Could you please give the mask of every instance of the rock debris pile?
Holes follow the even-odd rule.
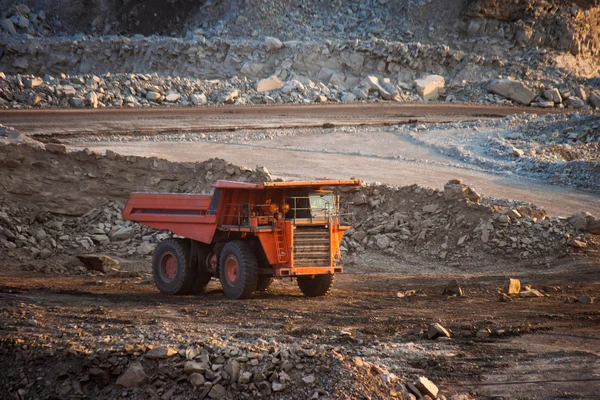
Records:
[[[416,253],[424,258],[446,260],[451,263],[467,259],[482,259],[491,254],[501,258],[527,259],[542,264],[553,258],[576,252],[588,246],[598,247],[598,238],[592,236],[589,227],[598,223],[594,217],[583,213],[586,223],[580,223],[576,216],[570,219],[549,216],[543,211],[530,204],[483,198],[460,180],[454,180],[446,184],[443,190],[426,188],[415,185],[404,187],[395,187],[383,185],[368,185],[353,193],[344,193],[344,199],[352,203],[351,208],[355,219],[352,223],[353,229],[347,232],[342,244],[343,250],[351,255],[368,251],[381,252],[398,257]],[[577,220],[577,226],[570,223]]]
[[[173,163],[162,160],[121,156],[112,152],[102,155],[87,151],[68,153],[47,151],[27,145],[1,145],[0,164],[11,171],[11,177],[0,180],[6,196],[0,203],[0,245],[9,256],[43,260],[56,255],[76,255],[101,252],[126,258],[139,258],[151,254],[156,243],[170,235],[122,219],[121,214],[128,193],[147,190],[163,192],[209,193],[211,183],[218,179],[249,181],[271,180],[265,168],[250,170],[215,159],[202,163]],[[400,188],[378,184],[368,185],[343,193],[343,201],[352,202],[353,228],[344,238],[341,251],[352,256],[373,251],[397,257],[410,253],[421,257],[456,262],[465,259],[480,259],[490,254],[507,258],[530,259],[542,264],[555,257],[597,247],[597,220],[588,214],[578,214],[570,219],[547,216],[544,211],[528,204],[484,198],[460,180],[448,182],[443,190],[410,186]],[[79,193],[72,197],[58,195],[67,191]],[[34,198],[28,195],[32,189],[41,195]],[[51,266],[47,272],[65,272]],[[121,176],[121,171],[127,171],[130,175]]]

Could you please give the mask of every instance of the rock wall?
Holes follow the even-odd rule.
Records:
[[[469,36],[474,37],[485,35],[509,38],[518,45],[524,47],[544,47],[572,53],[573,55],[600,56],[600,6],[597,1],[582,0],[578,1],[520,1],[478,0],[473,3],[468,10],[463,28]]]

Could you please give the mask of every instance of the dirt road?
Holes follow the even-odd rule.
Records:
[[[459,121],[506,116],[525,112],[543,114],[561,112],[560,110],[489,106],[473,106],[442,104],[406,104],[382,103],[374,104],[252,106],[189,108],[119,109],[87,110],[13,110],[0,112],[0,123],[15,128],[23,133],[45,135],[83,133],[99,134],[114,133],[118,134],[194,131],[207,131],[237,129],[260,129],[286,127],[317,127],[327,123],[338,125],[367,125],[398,124],[412,122],[432,122]]]
[[[349,359],[358,355],[365,360],[391,366],[391,371],[405,380],[427,375],[446,394],[469,392],[481,399],[516,399],[594,398],[600,389],[600,337],[596,328],[600,322],[599,304],[570,303],[571,296],[585,294],[600,296],[600,287],[594,265],[573,263],[557,267],[551,272],[525,272],[515,276],[549,294],[541,298],[520,298],[508,303],[497,302],[496,288],[503,285],[503,275],[476,274],[436,275],[368,274],[369,266],[353,266],[346,270],[363,273],[341,275],[331,296],[317,299],[303,299],[294,282],[278,281],[269,293],[236,303],[226,299],[216,282],[211,284],[207,293],[197,297],[162,297],[147,279],[85,276],[53,277],[8,274],[0,276],[0,325],[8,342],[15,335],[31,347],[30,351],[11,350],[3,357],[0,367],[4,369],[19,357],[23,377],[41,376],[46,384],[31,389],[38,393],[48,393],[73,376],[84,376],[88,352],[101,354],[106,349],[119,356],[122,345],[141,343],[180,348],[208,337],[228,338],[223,345],[236,347],[262,338],[285,348],[296,343],[315,343],[331,345]],[[432,322],[439,322],[453,333],[451,339],[432,341],[423,336]],[[465,289],[465,297],[440,296],[444,286],[455,277]],[[84,384],[86,393],[109,397],[116,394],[96,380]],[[175,383],[180,374],[174,373],[162,378],[165,391],[174,385],[187,390],[187,382]],[[50,337],[56,357],[44,357],[44,349],[31,344]],[[178,360],[160,361],[159,367],[176,371],[182,367]],[[42,368],[58,361],[74,369],[66,371]],[[327,374],[317,376],[317,387],[327,387]],[[153,371],[156,366],[150,359],[143,360],[145,370]],[[0,378],[2,386],[9,389],[13,378]],[[398,299],[396,292],[416,291]],[[338,398],[336,390],[329,389],[333,398]],[[82,322],[81,315],[92,315]],[[372,375],[373,383],[380,379]]]

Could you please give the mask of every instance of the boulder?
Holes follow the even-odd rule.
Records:
[[[439,323],[435,323],[430,326],[427,332],[427,337],[430,339],[435,339],[439,337],[449,337],[451,336],[449,332],[440,324]]]
[[[207,104],[207,99],[205,94],[203,93],[199,94],[193,94],[190,96],[191,102],[195,105],[203,105]]]
[[[84,98],[80,97],[72,97],[69,101],[72,106],[76,108],[81,108],[85,107],[85,102]]]
[[[423,78],[415,80],[414,85],[417,90],[418,94],[426,101],[434,101],[438,100],[440,95],[440,91],[444,88],[445,82],[444,76],[436,75],[428,75]]]
[[[67,149],[65,145],[64,144],[56,143],[48,143],[44,145],[45,149],[45,150],[51,153],[58,154],[65,154],[67,153]]]
[[[95,109],[96,108],[98,107],[98,98],[97,94],[93,91],[91,91],[86,95],[86,99],[90,107]]]
[[[269,77],[261,80],[257,83],[257,87],[256,89],[259,93],[267,91],[278,90],[282,88],[283,84],[276,75],[273,75]]]
[[[600,108],[600,95],[596,93],[594,93],[590,95],[588,100],[592,107],[596,108]]]
[[[514,294],[518,294],[520,293],[521,285],[520,280],[516,279],[509,278],[505,283],[503,291],[506,294],[510,294],[508,295]]]
[[[583,100],[576,96],[571,96],[566,100],[566,104],[570,107],[572,108],[579,109],[585,107],[586,104],[585,103]]]
[[[134,233],[134,229],[131,227],[122,227],[110,235],[111,242],[112,241],[123,241],[128,239],[132,237]]]
[[[200,373],[194,373],[189,376],[190,383],[194,386],[203,386],[206,381],[205,377]]]
[[[172,348],[162,346],[152,349],[145,354],[146,359],[166,359],[176,354],[178,354],[178,351]]]
[[[283,45],[282,41],[274,37],[270,37],[268,36],[266,37],[265,38],[265,43],[269,50],[274,49],[280,49],[284,46]]]
[[[436,399],[439,391],[438,387],[426,377],[421,377],[413,384],[421,393],[430,397],[433,399]]]
[[[1,20],[0,21],[0,25],[2,28],[4,33],[5,32],[11,34],[17,34],[16,29],[13,23],[10,19],[3,19]]]
[[[351,102],[355,101],[356,97],[353,93],[349,92],[346,92],[342,95],[341,100],[343,102]]]
[[[31,77],[33,78],[27,78],[23,79],[23,83],[26,88],[34,88],[41,85],[43,82],[44,81],[40,78],[36,77]]]
[[[119,262],[105,255],[86,254],[77,256],[77,258],[88,270],[92,270],[99,271],[105,273],[109,272],[113,270],[120,270],[120,266]]]
[[[137,387],[143,384],[148,382],[149,379],[144,370],[140,362],[133,362],[129,367],[116,381],[116,385],[126,388],[130,388]]]
[[[456,279],[452,279],[444,289],[442,293],[442,295],[453,296],[463,296],[463,291],[458,282]]]
[[[490,92],[500,95],[520,104],[529,105],[533,100],[536,95],[521,82],[510,79],[494,79],[488,84],[487,89]]]
[[[166,101],[169,102],[174,102],[178,101],[181,97],[182,96],[178,93],[171,93],[166,96]]]
[[[391,92],[384,87],[376,76],[368,76],[365,81],[371,89],[377,91],[381,97],[385,100],[395,100],[398,95],[397,90],[396,93]]]
[[[558,104],[562,103],[562,98],[558,89],[557,88],[554,88],[550,89],[546,89],[544,92],[544,96],[547,100],[551,101],[556,104]]]
[[[146,95],[146,99],[150,101],[156,102],[160,101],[161,97],[162,97],[161,94],[154,91],[148,91]]]

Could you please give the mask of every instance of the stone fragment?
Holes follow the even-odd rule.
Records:
[[[518,219],[522,218],[522,216],[516,209],[510,208],[503,212],[503,214],[508,216],[512,219]]]
[[[586,104],[583,100],[576,96],[571,96],[566,100],[566,104],[570,107],[575,109],[579,109],[585,107]]]
[[[213,385],[209,393],[208,392],[208,397],[212,399],[221,399],[225,397],[226,393],[226,389],[220,384],[216,384],[214,385]]]
[[[341,100],[343,102],[347,102],[347,103],[355,101],[356,97],[353,93],[349,92],[346,92],[342,95]]]
[[[594,298],[588,295],[580,295],[574,297],[575,301],[580,303],[587,304],[591,304],[594,302]]]
[[[87,103],[88,103],[90,107],[95,109],[98,108],[98,96],[94,91],[90,91],[86,96]]]
[[[511,278],[509,278],[505,283],[503,291],[506,294],[510,295],[515,294],[519,294],[521,289],[521,285],[520,280]]]
[[[590,95],[588,100],[592,107],[596,108],[600,108],[600,95],[596,93],[594,93]]]
[[[265,38],[265,45],[266,43],[268,49],[270,50],[273,49],[280,49],[283,47],[283,43],[278,39],[274,37],[270,37],[268,36],[266,37]]]
[[[259,93],[267,91],[278,90],[282,88],[283,84],[276,75],[273,75],[265,79],[260,80],[257,84],[257,88],[256,89]]]
[[[239,90],[235,89],[230,89],[232,90],[227,90],[221,93],[217,96],[217,103],[223,103],[230,104],[234,103],[235,99],[239,97],[240,94]]]
[[[194,386],[203,386],[206,381],[205,377],[200,373],[194,373],[189,376],[190,383]]]
[[[34,88],[41,85],[43,82],[44,81],[40,78],[36,77],[31,77],[33,78],[27,78],[23,79],[23,83],[26,89],[27,88]]]
[[[544,92],[544,96],[547,100],[551,101],[556,104],[558,104],[562,103],[562,98],[558,89],[556,88],[552,88],[554,89],[546,89]]]
[[[148,377],[144,371],[142,366],[140,362],[133,362],[129,367],[116,381],[116,385],[126,388],[130,388],[137,387],[143,384],[148,382]]]
[[[188,374],[197,373],[203,373],[210,369],[207,365],[201,362],[200,362],[189,361],[184,364],[184,372]]]
[[[111,242],[112,241],[123,241],[131,238],[135,232],[133,228],[131,227],[122,227],[110,235]]]
[[[587,243],[583,241],[572,238],[568,241],[568,243],[571,247],[578,248],[585,248],[587,247]]]
[[[279,392],[285,390],[285,384],[283,384],[277,381],[273,381],[272,384],[272,388],[273,392]]]
[[[67,149],[65,145],[58,143],[46,143],[45,146],[46,151],[57,154],[65,154],[67,153]]]
[[[248,371],[243,371],[245,372],[242,372],[238,380],[238,383],[243,384],[249,383],[251,381],[252,377],[252,373]]]
[[[442,295],[455,296],[463,296],[463,291],[458,282],[456,279],[452,279],[444,289]]]
[[[535,289],[529,288],[519,293],[519,296],[523,298],[538,297],[543,297],[544,295],[539,291]]]
[[[4,32],[11,34],[16,34],[17,32],[15,27],[13,23],[10,19],[5,18],[5,19],[0,20],[0,25],[2,28]]]
[[[414,384],[415,386],[422,394],[430,396],[433,399],[437,398],[439,390],[437,386],[426,377],[420,377]]]
[[[207,104],[207,99],[205,94],[203,93],[199,94],[193,94],[190,96],[191,102],[195,105],[203,105]]]
[[[80,97],[71,97],[69,101],[71,105],[75,108],[84,108],[85,106],[85,102],[84,98]]]
[[[178,353],[176,349],[161,346],[156,348],[152,349],[145,354],[146,359],[165,359],[177,354]]]
[[[182,96],[178,93],[171,93],[167,95],[165,100],[168,102],[174,102],[178,101],[181,97]]]
[[[113,270],[120,270],[120,264],[115,260],[109,257],[104,255],[87,254],[77,256],[77,259],[84,264],[84,265],[88,270],[92,270],[99,271],[105,273],[109,272]]]
[[[424,101],[437,101],[440,96],[440,92],[444,89],[445,83],[445,78],[439,75],[428,75],[423,78],[415,80],[414,84],[418,94],[422,97]]]
[[[491,92],[502,96],[524,105],[529,105],[533,100],[536,95],[521,82],[509,79],[494,79],[487,85],[487,90]]]
[[[451,336],[449,332],[440,324],[439,323],[435,323],[430,326],[427,332],[427,335],[428,339],[435,339],[439,337],[449,337]]]
[[[146,95],[146,99],[150,101],[156,102],[160,101],[161,97],[162,97],[161,94],[154,91],[148,91]]]
[[[380,83],[379,79],[375,76],[368,76],[366,80],[366,81],[371,89],[377,91],[384,100],[395,100],[397,97],[397,93],[395,94],[385,89]]]

